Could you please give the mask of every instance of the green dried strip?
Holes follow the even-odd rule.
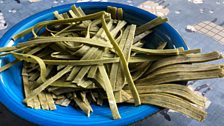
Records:
[[[44,38],[39,38],[32,40],[31,40],[24,42],[20,43],[15,47],[23,47],[28,45],[48,43],[52,43],[66,41],[80,43],[96,46],[103,47],[112,48],[110,44],[106,43],[101,40],[97,39],[91,39],[79,37],[48,37]]]
[[[179,97],[181,97],[193,103],[194,104],[199,105],[197,106],[205,107],[205,102],[206,104],[207,99],[201,95],[197,94],[193,91],[191,90],[186,86],[175,84],[164,84],[160,85],[154,84],[155,85],[141,86],[136,86],[138,90],[140,95],[142,94],[159,93],[166,93],[178,96]],[[128,91],[127,91],[128,93],[130,92]]]
[[[83,102],[88,106],[91,112],[93,112],[93,110],[86,96],[86,92],[80,92],[81,97]]]
[[[25,53],[28,54],[34,54],[47,47],[49,45],[47,44],[45,45],[39,45],[33,49]]]
[[[79,7],[78,8],[79,13],[83,16],[87,16],[86,15],[82,9],[83,8]]]
[[[37,96],[33,98],[34,105],[34,109],[41,109],[40,101],[39,100]]]
[[[145,44],[140,41],[139,41],[134,44],[133,45],[133,46],[138,47],[142,48],[141,47]],[[136,53],[135,54],[136,56]]]
[[[111,31],[112,36],[115,37],[119,32],[127,23],[126,21],[119,21],[115,28],[112,30]],[[109,28],[109,27],[108,26],[108,28]]]
[[[150,72],[151,72],[161,67],[162,67],[174,64],[183,63],[195,63],[206,62],[219,59],[223,58],[221,54],[215,51],[210,53],[204,54],[189,54],[181,56],[176,56],[164,58],[155,62],[152,66],[150,70]]]
[[[0,72],[2,72],[8,69],[17,63],[21,61],[17,60],[14,60],[13,62],[8,63],[5,65],[1,67],[0,68]]]
[[[105,31],[103,30],[103,28],[100,28],[100,30],[93,37],[94,39],[101,39],[102,41],[107,41],[108,39],[107,36],[106,36]],[[113,25],[113,20],[110,20],[107,25],[108,29],[111,29]],[[116,30],[116,29],[115,29]],[[116,32],[116,31],[115,32]]]
[[[75,5],[74,5],[72,6],[71,7],[71,8],[74,14],[76,14],[77,17],[82,17],[82,15]]]
[[[74,78],[81,68],[76,66],[77,67],[74,67],[69,75],[66,80],[67,81],[71,81],[73,78],[74,80]],[[77,61],[81,61],[89,58],[93,56],[95,52],[96,53],[97,52],[97,48],[92,48],[94,49],[91,49],[86,53],[85,54],[80,60]],[[68,61],[67,62],[68,64]]]
[[[103,104],[103,99],[101,98],[97,98],[96,104],[100,106],[104,105]]]
[[[77,84],[78,86],[82,86],[83,87],[80,83],[83,78],[87,73],[91,67],[92,66],[85,66],[81,68],[81,69],[72,82]],[[94,55],[96,57],[90,57],[87,59],[93,59],[93,58],[97,59],[100,58],[103,53],[102,51],[98,51],[98,53]],[[93,49],[92,47],[91,49]]]
[[[53,69],[53,66],[52,65],[48,65],[46,69],[46,77],[48,77]],[[41,78],[40,76],[36,81],[38,84],[43,83],[42,79]]]
[[[90,100],[96,102],[96,100],[95,96],[91,90],[90,92],[90,98],[88,99],[92,99]]]
[[[201,49],[193,49],[189,50],[184,50],[186,51],[179,53],[182,54],[187,54],[196,53],[200,53],[201,51]]]
[[[66,82],[59,80],[57,81],[56,81],[50,85],[53,87],[57,87],[66,88],[72,88],[76,90],[81,90],[85,89],[76,85],[71,82]],[[96,86],[95,86],[93,82],[88,86],[84,88],[87,89],[95,89],[100,87]],[[50,91],[52,91],[51,89]]]
[[[60,15],[58,11],[54,11],[53,13],[55,17],[59,20],[63,20],[65,18],[61,15]]]
[[[22,74],[23,80],[23,84],[25,95],[25,97],[28,97],[31,92],[31,91],[32,87],[31,89],[32,84],[29,80],[28,82],[28,76],[29,76],[26,69],[27,65],[26,67],[27,64],[24,63],[23,65]],[[35,109],[40,109],[41,105],[40,107],[40,103],[37,97],[34,97],[34,98],[28,101],[27,100],[27,104],[26,102],[27,106]]]
[[[46,93],[46,99],[50,110],[56,110],[56,107],[54,103],[53,97],[50,93]]]
[[[17,34],[12,37],[13,40],[16,40],[21,37],[31,32],[33,28],[34,29],[42,27],[49,25],[57,24],[68,23],[83,21],[87,20],[96,19],[100,18],[102,15],[106,15],[108,19],[109,15],[104,11],[100,11],[102,12],[99,12],[92,14],[87,15],[83,17],[78,18],[74,18],[62,20],[53,20],[41,22],[36,25],[21,32]]]
[[[97,71],[97,67],[98,69],[97,65],[93,66],[92,66],[89,71],[87,77],[90,78],[94,78]]]
[[[197,71],[201,71],[204,72],[202,71],[217,70],[223,68],[223,65],[209,64],[175,64],[173,65],[172,65],[160,68],[150,74],[149,73],[149,77],[158,76],[164,74],[178,72],[187,71],[185,72],[190,71],[188,72],[192,71],[191,72]]]
[[[123,48],[123,53],[128,63],[130,55],[131,51],[131,47],[133,43],[134,39],[135,32],[136,28],[136,25],[130,25],[130,30],[128,35],[125,41]],[[122,69],[121,66],[118,66],[117,76],[118,74],[118,76],[116,80],[115,87],[115,91],[118,90],[119,90],[118,92],[115,92],[115,97],[116,101],[122,102],[123,101],[121,92],[120,90],[121,90],[126,83],[125,82],[125,78],[122,73]],[[121,43],[120,41],[119,46]]]
[[[76,88],[80,88],[80,87],[70,82],[65,82],[61,80],[58,80],[54,82],[50,85],[56,87],[61,87],[64,88],[62,87]]]
[[[82,46],[81,48],[76,51],[72,53],[72,55],[81,56],[85,55],[85,54],[89,49],[91,47],[87,46]]]
[[[123,102],[125,102],[131,99],[132,97],[130,93],[129,95],[126,91],[122,90],[121,89],[121,93]]]
[[[115,40],[117,43],[120,42],[123,35],[123,30],[118,31],[121,33],[119,35]]]
[[[82,79],[91,67],[90,66],[86,66],[82,68],[75,78],[74,77],[73,83],[75,83],[79,84]],[[102,52],[103,51],[98,50],[100,51],[96,51],[99,53],[95,53],[93,52],[90,54],[86,54],[86,58],[84,54],[84,57],[81,59],[92,59],[92,57],[100,58],[102,56],[100,56]],[[98,38],[99,33],[101,33],[101,31],[98,31],[100,32],[96,32],[98,33],[93,37],[94,39]],[[96,50],[98,49],[94,47],[93,47],[91,48],[90,48],[89,52]],[[112,22],[109,22],[108,25],[110,27],[112,26]],[[99,37],[103,36],[103,31],[102,33]],[[81,84],[80,86],[82,86]]]
[[[74,91],[78,91],[76,89],[70,88],[57,88],[57,89],[50,91],[56,95],[60,95],[74,92]]]
[[[66,81],[72,81],[73,78],[77,75],[81,68],[80,66],[75,66],[71,71],[69,75],[66,79]],[[72,62],[72,64],[73,64],[73,63]]]
[[[173,49],[167,49],[163,50],[159,49],[149,49],[141,48],[133,46],[132,49],[133,52],[139,53],[143,53],[149,55],[179,55],[180,52],[182,52],[183,48]]]
[[[52,54],[51,52],[51,56],[52,58],[61,59],[80,59],[76,56],[71,55],[67,54],[64,54],[60,52],[53,52]]]
[[[149,104],[156,105],[162,107],[171,109],[182,113],[190,117],[199,121],[201,121],[206,118],[207,113],[203,110],[198,107],[197,107],[193,105],[189,102],[185,100],[182,99],[182,101],[180,98],[172,96],[173,95],[163,94],[148,94],[146,95],[142,95],[141,98],[143,103],[145,104]]]
[[[77,85],[83,88],[87,88],[88,87],[92,84],[94,83],[90,80],[84,79],[83,79],[78,83],[77,84]],[[74,82],[73,81],[73,83],[74,83]]]
[[[120,63],[114,63],[113,65],[112,63],[110,74],[109,78],[110,76],[110,81],[112,85],[113,90],[117,89],[116,88],[116,82],[118,77],[124,78],[124,76],[122,72],[121,73],[121,69],[119,70]],[[120,49],[122,49],[122,52],[125,45],[128,35],[130,31],[130,26],[126,28],[122,37],[121,42],[120,40],[119,45]]]
[[[99,79],[103,81],[101,82],[99,82],[105,91],[107,95],[110,108],[112,112],[113,119],[119,119],[121,118],[117,107],[116,101],[114,97],[113,90],[108,76],[104,66],[100,65],[99,67],[98,65],[99,73],[97,74],[98,76],[98,78],[101,78]],[[100,80],[96,80],[98,81]]]
[[[58,98],[55,102],[55,104],[60,105],[61,105],[66,98],[65,97],[63,98]]]
[[[33,92],[31,92],[29,96],[23,101],[26,102],[34,97],[44,90],[44,89],[60,78],[65,74],[71,70],[72,66],[68,66],[66,67],[55,75],[49,79],[45,81],[45,82],[35,89],[34,88]]]
[[[1,56],[5,56],[14,52],[25,52],[23,51],[27,50],[33,46],[33,45],[29,46],[20,48],[15,48],[15,50],[7,51],[7,48],[9,47],[6,47],[1,48],[0,47],[0,51],[1,49],[4,50],[4,48],[6,49],[6,52],[0,54],[0,58]]]
[[[125,45],[123,48],[123,53],[125,57],[127,62],[129,62],[130,58],[131,50],[134,39],[135,32],[136,28],[136,25],[130,25],[130,31],[128,35],[126,40]],[[120,85],[123,87],[124,85],[124,81],[126,80],[121,80],[121,78],[118,78],[117,81],[117,85],[115,86]],[[121,66],[120,68],[121,73],[122,71]],[[120,83],[121,84],[118,83],[119,81]]]
[[[18,48],[13,46],[11,47],[6,47],[0,48],[0,52],[2,52],[13,51],[17,49]]]
[[[133,74],[134,81],[135,80],[136,80],[143,76],[144,75],[148,75],[147,71],[148,71],[152,64],[152,62],[144,62],[146,63],[141,63],[143,64],[138,67],[136,67],[136,70],[139,70],[137,72]],[[164,49],[167,44],[166,42],[162,42],[162,44],[161,42],[157,48],[158,49]],[[142,71],[144,72],[141,72]]]
[[[71,100],[66,98],[66,100],[65,98],[63,102],[62,102],[61,106],[66,106],[64,107],[68,106],[69,106],[69,105],[71,101]]]
[[[76,66],[74,65],[80,66],[97,65],[111,63],[116,63],[120,62],[119,58],[102,58],[102,59],[86,60],[49,60],[43,59],[44,63],[50,65],[71,65]],[[142,62],[155,61],[157,59],[161,59],[156,57],[151,58],[149,57],[145,58],[141,57],[130,57],[129,63],[138,63]],[[33,63],[35,63],[34,61]]]
[[[49,26],[47,26],[45,27],[46,31],[48,31],[50,33],[57,33],[57,31],[55,30],[50,29]],[[41,37],[43,36],[38,36]]]
[[[214,78],[219,78],[224,77],[224,74],[223,69],[219,69],[217,70],[203,71],[197,72],[199,71],[189,72],[190,71],[186,72],[185,71],[181,72],[169,73],[161,75],[150,77],[145,78],[137,80],[136,83],[143,84],[147,83],[150,84],[157,83],[157,84],[173,82],[182,81],[198,80]]]
[[[57,95],[57,96],[53,94],[52,95],[53,99],[61,99],[66,98],[65,95]]]
[[[22,72],[23,85],[25,97],[29,97],[27,96],[29,95],[31,91],[29,87],[28,75],[26,71],[26,69],[23,65]],[[29,100],[28,100],[26,104],[28,107],[34,108],[33,99]]]
[[[12,53],[14,57],[15,56],[17,59],[22,60],[23,60],[27,62],[38,63],[40,67],[40,76],[43,82],[47,81],[46,80],[46,67],[44,61],[38,57],[33,55],[27,54]]]
[[[91,66],[90,70],[89,71],[87,76],[89,77],[87,78],[94,78],[97,70],[97,66]],[[96,34],[93,38],[104,38],[105,37],[105,33],[102,27]],[[97,53],[99,54],[96,54],[93,56],[97,58],[95,59],[101,59],[103,55],[103,52],[101,55],[100,52]],[[108,24],[107,26],[110,28],[112,27],[112,19]],[[115,29],[119,29],[121,27],[118,27],[114,29],[112,31],[114,30],[114,34],[116,31]]]
[[[76,95],[73,95],[73,98],[76,103],[87,115],[89,118],[91,110],[88,105],[84,104],[86,103],[84,102],[83,101],[76,97]]]
[[[96,19],[92,21],[92,27],[94,27],[100,24],[101,24],[101,20],[100,19]]]
[[[28,74],[29,73],[33,72],[33,71],[38,69],[39,66],[37,65],[33,66],[32,65],[30,69],[27,69]]]
[[[137,71],[133,74],[132,75],[133,80],[135,81],[139,79],[141,76],[142,78],[142,74],[143,76],[148,70],[151,66],[151,62],[145,62],[141,64],[144,64],[145,67],[140,69],[137,70],[139,71]]]
[[[146,31],[142,33],[136,36],[135,36],[133,44],[134,42],[134,44],[141,40],[145,37],[151,33],[153,32],[151,31]]]
[[[60,105],[66,107],[70,104],[71,100],[67,98],[64,98],[56,100],[55,104],[56,103],[58,105]]]
[[[71,10],[69,10],[69,14],[70,14],[72,18],[77,18],[78,16],[74,14],[75,13]]]
[[[158,49],[164,49],[166,47],[167,43],[168,42],[161,42],[157,48]]]
[[[133,81],[128,67],[128,64],[121,50],[110,33],[106,25],[105,18],[103,14],[102,19],[102,24],[105,31],[111,43],[118,54],[119,58],[120,56],[121,63],[123,66],[125,75],[129,84],[130,88],[132,92],[132,94],[135,100],[135,105],[140,105],[141,103],[139,96]]]
[[[62,14],[63,18],[66,19],[70,18],[67,12],[66,12]]]
[[[58,71],[64,68],[65,67],[67,66],[65,65],[57,65],[57,71]]]
[[[36,73],[30,73],[29,81],[30,80],[31,81],[35,81],[39,76],[39,71],[34,72]]]
[[[41,92],[36,96],[38,96],[41,106],[41,108],[45,110],[49,110],[48,104],[47,101],[45,94],[45,92]]]
[[[90,38],[90,30],[92,23],[89,23],[88,28],[87,26],[87,31],[85,39],[86,38]]]
[[[122,8],[118,8],[117,11],[117,19],[119,20],[123,20],[123,9]]]
[[[150,62],[146,62],[142,63],[135,63],[129,64],[129,66],[131,73],[132,73],[136,72],[140,70],[140,72],[143,68],[144,70],[146,66],[147,68],[147,63],[148,63]]]
[[[110,13],[111,13],[112,20],[113,19],[117,19],[117,8],[112,6],[107,6],[107,12]]]
[[[56,31],[58,32],[54,35],[57,36],[64,32],[69,31],[67,30],[71,28],[76,25],[78,24],[73,24],[75,23],[71,24],[63,29],[59,31]]]
[[[158,17],[154,19],[138,27],[137,26],[136,33],[134,34],[138,35],[148,30],[150,30],[155,27],[167,21],[167,18]]]
[[[77,17],[81,17],[86,16],[86,15],[80,7],[78,9],[74,4],[71,8],[73,12],[73,13],[77,15]],[[82,22],[83,25],[87,27],[88,27],[88,25],[90,22],[90,20],[86,20]]]

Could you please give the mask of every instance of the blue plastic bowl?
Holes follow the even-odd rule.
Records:
[[[93,105],[93,109],[94,111],[89,118],[80,110],[75,109],[71,106],[67,107],[63,107],[57,106],[57,110],[53,111],[37,110],[31,109],[25,106],[22,102],[24,98],[23,91],[21,75],[21,63],[19,63],[14,66],[8,70],[0,73],[0,102],[5,105],[8,109],[20,117],[31,122],[35,124],[44,125],[58,126],[69,125],[125,125],[130,124],[143,119],[157,112],[162,109],[155,106],[147,105],[143,105],[136,107],[133,105],[119,104],[119,111],[122,117],[120,120],[113,120],[109,107],[106,105],[101,107],[99,106]],[[119,7],[124,9],[124,19],[130,23],[142,24],[157,17],[150,13],[132,6],[125,5],[116,3],[102,2],[89,2],[87,3],[76,3],[75,5],[81,7],[86,13],[90,13],[98,11],[105,10],[107,6],[114,6]],[[64,12],[69,10],[72,4],[68,4],[52,8],[41,12],[27,18],[16,25],[12,28],[1,38],[0,43],[0,47],[7,46],[16,45],[19,41],[14,42],[10,41],[12,36],[19,32],[36,24],[41,21],[53,19],[54,18],[52,12],[55,11]],[[154,33],[149,35],[147,41],[145,45],[146,48],[155,48],[160,41],[168,42],[168,48],[181,47],[188,48],[179,34],[169,25],[169,24],[165,23],[160,26],[156,28]],[[10,56],[0,60],[0,65],[3,66],[6,62],[14,60],[12,56]],[[28,39],[28,36],[22,38],[23,40]]]

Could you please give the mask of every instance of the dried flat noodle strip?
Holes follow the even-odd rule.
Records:
[[[133,94],[132,94],[135,100],[135,104],[138,105],[142,104],[141,103],[141,101],[136,88],[133,81],[129,70],[128,65],[124,56],[121,50],[118,45],[115,41],[111,34],[110,33],[108,28],[107,27],[104,15],[103,14],[101,18],[103,27],[111,43],[115,49],[119,56],[121,60],[122,66],[123,64],[124,72],[126,77],[131,90]]]
[[[74,67],[69,75],[66,80],[67,81],[71,81],[73,78],[74,80],[74,78],[81,68],[76,66],[77,67]],[[97,52],[97,48],[92,48],[94,49],[90,49],[81,59],[82,60],[78,60],[81,61],[87,59],[90,57],[92,57],[94,54],[95,53]]]
[[[73,93],[73,98],[76,103],[87,115],[89,118],[91,110],[87,104],[86,106],[86,103],[81,100],[74,94]]]
[[[207,113],[203,110],[193,105],[189,102],[187,101],[171,95],[160,93],[162,94],[149,94],[143,95],[141,96],[142,102],[142,103],[146,104],[150,104],[155,105],[162,107],[169,108],[176,111],[180,112],[186,115],[199,121],[202,121],[207,115]],[[132,102],[134,101],[129,101]]]
[[[44,38],[39,38],[32,40],[31,40],[24,42],[20,43],[15,47],[23,47],[29,45],[48,43],[52,43],[64,41],[75,42],[80,43],[87,44],[95,46],[110,48],[113,47],[110,44],[106,43],[101,40],[97,39],[91,39],[79,37],[48,37]]]
[[[16,53],[12,53],[14,57],[15,56],[17,59],[21,60],[25,60],[27,62],[31,62],[38,63],[40,68],[40,76],[43,82],[47,81],[46,80],[46,68],[45,64],[42,59],[36,56],[28,54],[22,54]]]
[[[203,71],[201,72],[205,71],[214,70],[220,69],[224,67],[224,65],[212,64],[175,64],[173,65],[167,66],[160,68],[156,70],[150,74],[149,73],[149,77],[157,76],[160,75],[170,73],[178,72],[187,71],[192,71],[190,72],[197,71]]]
[[[49,108],[47,100],[45,94],[45,92],[41,92],[37,95],[41,105],[41,108],[45,110],[49,110]]]
[[[117,107],[116,100],[115,100],[111,84],[108,76],[104,66],[98,66],[99,72],[97,75],[98,80],[97,78],[97,80],[101,85],[105,91],[107,95],[110,108],[112,112],[113,119],[119,119],[121,118]]]
[[[215,51],[214,52],[203,54],[191,54],[176,56],[164,58],[155,62],[152,66],[149,72],[151,72],[161,67],[162,67],[174,64],[183,63],[197,63],[210,61],[215,60],[222,58],[222,55],[219,53]]]
[[[215,70],[203,71],[188,72],[190,71],[184,72],[186,71],[181,72],[169,73],[161,75],[145,78],[137,80],[136,83],[142,84],[149,83],[147,84],[159,83],[157,84],[172,82],[182,81],[193,80],[206,79],[215,78],[219,78],[224,77],[224,74],[223,69],[219,69]]]
[[[173,49],[167,49],[163,50],[155,49],[147,49],[136,47],[133,46],[132,49],[133,52],[139,53],[143,53],[149,55],[179,55],[179,53],[183,51],[183,48]]]
[[[29,87],[30,85],[28,79],[28,75],[26,71],[26,69],[23,65],[22,72],[23,85],[25,97],[28,97],[29,93],[30,95],[31,89]],[[28,107],[34,108],[33,99],[29,100],[28,100],[26,104]]]
[[[5,65],[0,68],[0,72],[2,72],[8,69],[19,62],[21,61],[19,60],[14,60],[14,61],[9,63]]]
[[[109,15],[106,12],[102,11],[100,12],[95,12],[97,13],[87,15],[79,18],[75,18],[60,20],[53,20],[41,22],[32,27],[25,30],[19,33],[12,37],[13,40],[18,40],[16,39],[20,38],[25,35],[31,32],[32,30],[33,29],[34,29],[45,26],[50,25],[56,24],[67,23],[77,22],[87,20],[95,19],[99,18],[103,15],[106,15],[108,19]]]
[[[167,18],[158,17],[154,19],[138,27],[137,26],[136,33],[134,34],[138,35],[146,31],[146,30],[150,30],[155,27],[167,21]]]
[[[152,84],[154,85],[138,86],[137,87],[137,88],[139,92],[140,96],[142,94],[159,93],[166,93],[178,96],[183,98],[193,103],[194,104],[199,105],[197,106],[205,107],[205,106],[207,99],[201,95],[193,91],[187,87],[182,85],[174,84]],[[129,93],[130,93],[130,91],[126,91]]]
[[[35,89],[34,88],[33,92],[31,92],[29,96],[23,101],[26,102],[31,99],[37,95],[52,83],[59,79],[60,78],[65,74],[71,70],[72,66],[68,66],[66,67],[55,75],[49,79],[45,81],[45,82]]]

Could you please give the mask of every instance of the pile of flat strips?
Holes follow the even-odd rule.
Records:
[[[60,14],[56,11],[53,13],[56,19],[41,22],[32,27],[21,32],[12,38],[16,40],[31,32],[34,36],[27,41],[19,43],[16,46],[0,48],[0,56],[13,55],[15,60],[0,68],[0,73],[18,62],[23,61],[22,75],[25,98],[24,102],[28,107],[36,109],[52,110],[56,110],[56,105],[67,106],[72,102],[74,106],[81,109],[89,116],[93,110],[90,103],[101,105],[107,100],[112,113],[113,119],[117,119],[121,118],[118,109],[117,103],[133,103],[137,106],[143,104],[149,104],[171,109],[182,113],[201,122],[206,116],[206,105],[207,99],[203,96],[184,85],[177,84],[181,81],[215,78],[219,78],[224,76],[222,64],[202,64],[205,62],[216,60],[223,58],[221,54],[216,51],[204,54],[200,54],[200,49],[195,49],[186,51],[182,48],[166,49],[166,42],[161,42],[156,49],[149,49],[143,48],[144,42],[148,42],[144,38],[152,32],[159,25],[167,21],[167,19],[159,17],[152,20],[140,26],[134,24],[130,24],[123,20],[123,12],[122,8],[108,7],[107,12],[103,11],[86,15],[80,7],[72,6],[70,11]]]

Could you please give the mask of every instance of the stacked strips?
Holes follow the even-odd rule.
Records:
[[[201,64],[205,62],[216,60],[223,58],[221,54],[217,52],[213,52],[205,54],[200,54],[200,49],[195,49],[186,51],[182,48],[170,49],[166,49],[166,42],[161,42],[156,49],[147,49],[143,48],[144,43],[147,42],[144,38],[152,32],[159,25],[167,21],[167,19],[159,17],[140,26],[133,24],[128,24],[123,18],[123,9],[114,7],[108,7],[107,12],[103,11],[86,15],[80,7],[72,6],[70,11],[60,14],[56,11],[53,13],[56,19],[48,21],[41,22],[32,27],[21,32],[13,37],[14,40],[18,39],[31,32],[34,36],[27,41],[22,42],[15,46],[0,48],[1,56],[12,55],[17,59],[0,68],[0,72],[6,70],[18,62],[23,61],[22,75],[25,98],[24,101],[28,107],[36,109],[52,110],[56,110],[56,105],[67,106],[74,102],[73,106],[79,108],[89,116],[93,110],[91,103],[102,105],[107,100],[112,113],[113,120],[121,118],[118,109],[117,103],[133,103],[136,105],[147,104],[154,105],[175,110],[195,119],[201,121],[206,118],[206,104],[208,100],[198,93],[189,89],[187,86],[176,83],[182,81],[215,78],[219,78],[224,76],[222,64]]]

